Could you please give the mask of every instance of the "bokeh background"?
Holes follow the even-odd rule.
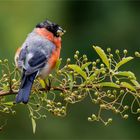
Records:
[[[8,58],[12,64],[15,51],[23,42],[29,32],[31,32],[34,26],[41,21],[47,18],[59,24],[68,31],[63,37],[63,46],[61,56],[64,60],[68,57],[73,57],[73,55],[76,50],[80,50],[80,53],[88,55],[89,59],[94,60],[96,56],[92,48],[92,45],[98,45],[105,49],[109,47],[113,50],[118,49],[122,50],[126,48],[128,49],[130,55],[134,55],[134,51],[139,50],[140,44],[140,1],[135,1],[119,0],[111,1],[101,0],[97,1],[91,0],[93,1],[71,1],[59,0],[61,1],[53,0],[48,1],[34,0],[0,0],[0,59]],[[138,119],[131,114],[129,119],[125,121],[118,116],[112,115],[114,120],[113,124],[107,127],[106,127],[99,123],[91,123],[87,121],[87,117],[93,113],[95,109],[87,99],[83,102],[69,106],[68,114],[66,118],[61,118],[55,117],[47,113],[47,120],[42,119],[37,122],[37,130],[35,135],[32,134],[32,129],[30,120],[28,116],[26,108],[23,106],[18,107],[18,114],[14,117],[9,117],[8,125],[0,133],[0,140],[23,139],[34,139],[41,140],[46,139],[50,140],[57,139],[73,140],[82,139],[86,140],[90,139],[95,140],[117,140],[115,139],[124,140],[131,140],[140,139],[139,128],[140,130],[140,123],[136,120]],[[135,62],[128,64],[126,68],[131,70],[137,74],[137,77],[140,81],[140,66],[139,59],[136,59]]]

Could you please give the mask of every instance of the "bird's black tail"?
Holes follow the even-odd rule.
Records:
[[[18,94],[16,98],[16,103],[18,103],[22,102],[26,104],[27,103],[28,103],[30,92],[35,78],[37,74],[37,72],[35,72],[29,75],[25,75],[25,70],[23,70],[23,75],[22,76],[20,88]]]

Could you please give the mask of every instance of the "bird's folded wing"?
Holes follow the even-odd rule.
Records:
[[[33,56],[29,59],[28,64],[32,67],[39,67],[43,64],[47,62],[47,58],[48,59],[46,55],[40,51],[35,51],[37,52],[34,52]]]

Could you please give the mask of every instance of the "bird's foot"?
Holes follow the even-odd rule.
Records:
[[[45,86],[47,91],[50,91],[51,87],[51,82],[49,78],[48,80],[48,84],[44,79]]]

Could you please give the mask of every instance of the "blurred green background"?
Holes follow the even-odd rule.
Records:
[[[75,51],[79,49],[82,54],[87,54],[90,60],[94,60],[97,56],[91,47],[93,44],[98,45],[104,48],[111,47],[112,50],[118,49],[122,50],[128,48],[129,54],[133,55],[135,50],[139,50],[140,42],[140,1],[134,1],[120,0],[110,1],[103,0],[95,1],[68,1],[60,0],[62,1],[52,0],[48,1],[34,0],[24,0],[20,1],[16,0],[0,0],[0,59],[8,58],[12,64],[16,48],[20,46],[24,41],[28,33],[31,32],[35,25],[47,18],[61,25],[67,32],[63,37],[63,43],[61,56],[64,60],[68,57],[72,57]],[[61,118],[55,117],[47,113],[47,120],[42,119],[37,122],[37,130],[35,135],[32,134],[32,130],[31,123],[26,110],[24,106],[19,106],[17,115],[14,117],[9,117],[8,125],[0,133],[0,140],[23,139],[34,139],[41,140],[46,139],[50,140],[57,139],[70,139],[74,140],[79,139],[89,140],[87,139],[104,140],[104,139],[111,140],[131,140],[140,139],[139,129],[140,125],[136,117],[132,116],[126,121],[125,121],[118,116],[113,116],[114,121],[112,125],[106,127],[99,123],[91,123],[87,121],[87,117],[93,113],[95,109],[87,99],[83,102],[69,106],[68,114],[66,118]],[[128,64],[126,68],[131,70],[137,74],[139,81],[140,79],[139,70],[140,72],[139,62],[140,60],[136,59],[135,62]]]

